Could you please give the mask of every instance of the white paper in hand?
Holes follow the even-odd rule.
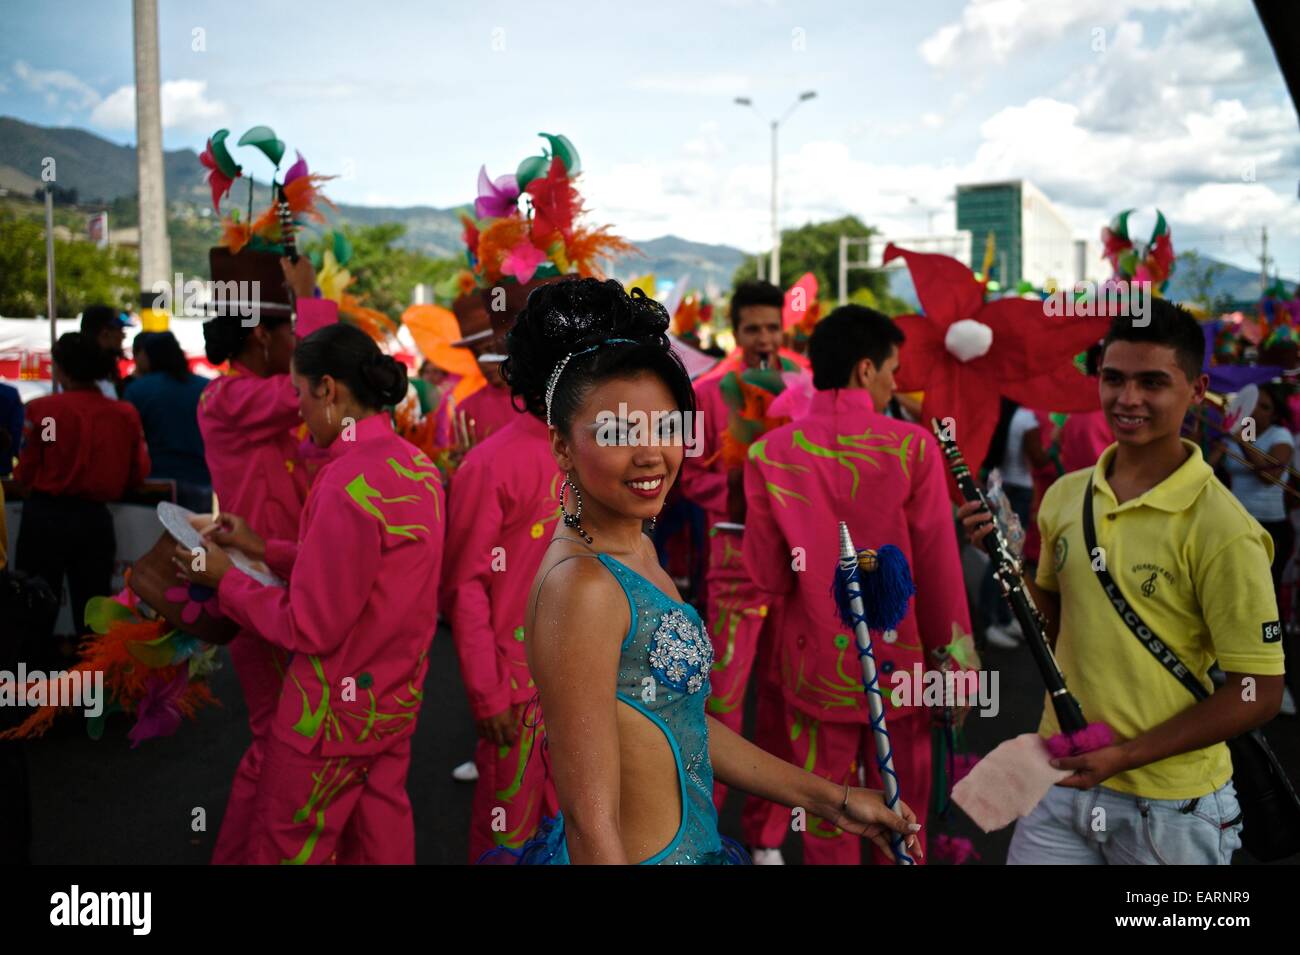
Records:
[[[165,530],[183,546],[191,550],[205,547],[202,536],[193,525],[192,520],[201,516],[185,508],[170,502],[160,502],[157,506],[157,514]],[[254,560],[235,548],[223,548],[233,565],[263,585],[283,587],[286,583],[268,569],[265,564]],[[201,517],[207,521],[207,514]]]
[[[985,833],[1000,829],[1032,811],[1053,785],[1070,775],[1071,771],[1054,769],[1050,764],[1051,757],[1042,738],[1031,733],[1023,734],[1001,744],[977,763],[952,790],[952,799]]]

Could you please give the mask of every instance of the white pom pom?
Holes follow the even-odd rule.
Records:
[[[963,319],[950,325],[945,336],[945,346],[952,355],[962,362],[966,362],[984,355],[990,350],[993,338],[992,329],[985,324],[971,319]]]

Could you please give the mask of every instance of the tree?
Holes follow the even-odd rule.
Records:
[[[816,276],[819,287],[819,299],[832,306],[838,294],[839,245],[841,235],[853,238],[867,238],[878,234],[878,230],[864,224],[856,216],[846,216],[839,219],[818,223],[810,223],[798,228],[782,230],[780,265],[782,288],[788,288],[806,272],[812,272]],[[863,304],[874,300],[874,307],[891,315],[912,311],[907,304],[889,293],[885,273],[854,270],[848,273],[848,290],[851,299]],[[757,278],[756,259],[749,257],[736,272],[733,280],[736,284]]]
[[[395,245],[407,231],[402,223],[385,223],[370,226],[345,225],[340,228],[352,247],[352,255],[346,266],[355,279],[348,290],[367,305],[385,313],[396,321],[411,301],[414,288],[417,284],[437,285],[464,266],[457,259],[437,259],[409,249],[400,248]],[[307,251],[323,251],[327,246],[324,239],[317,239],[306,246]]]
[[[67,241],[56,239],[54,244],[56,272],[56,310],[59,317],[74,317],[90,304],[101,303],[121,307],[132,304],[137,297],[138,257],[134,249],[112,246],[103,249],[87,241]],[[0,209],[0,315],[25,318],[47,312],[46,285],[45,237],[43,223],[36,219],[19,217],[8,209]]]
[[[1221,290],[1216,296],[1213,289],[1226,271],[1226,266],[1222,263],[1207,259],[1193,249],[1178,254],[1175,270],[1190,291],[1189,300],[1201,306],[1211,315],[1221,314],[1231,309],[1231,296]]]

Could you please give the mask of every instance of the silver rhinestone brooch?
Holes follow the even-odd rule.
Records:
[[[656,678],[665,685],[680,692],[695,694],[703,686],[713,662],[713,650],[707,636],[682,610],[676,609],[664,615],[650,642],[649,663]]]

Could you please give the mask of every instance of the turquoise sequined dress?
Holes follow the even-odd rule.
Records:
[[[749,861],[742,847],[720,834],[713,799],[713,774],[709,756],[705,704],[710,692],[709,674],[713,661],[713,649],[702,621],[693,607],[673,600],[644,577],[607,554],[595,555],[619,582],[629,601],[631,624],[621,647],[617,698],[655,724],[666,736],[676,764],[682,810],[680,826],[670,843],[640,864],[743,864]],[[544,822],[537,837],[518,852],[520,864],[569,864],[562,814]]]

